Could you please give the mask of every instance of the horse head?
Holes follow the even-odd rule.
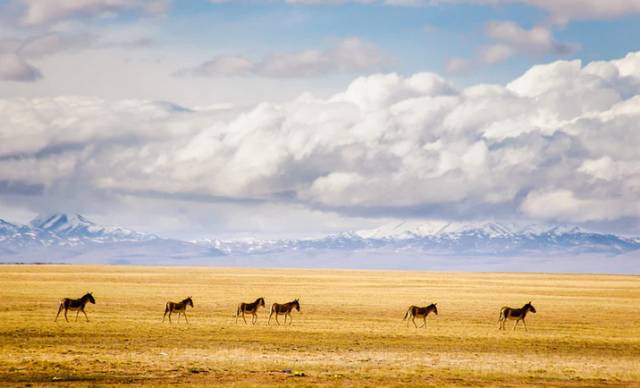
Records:
[[[536,313],[536,310],[534,306],[533,306],[531,301],[530,301],[525,305],[528,309],[528,310],[534,313]]]
[[[85,296],[82,298],[87,298],[90,303],[95,304],[95,300],[91,292],[87,292]]]
[[[433,307],[433,310],[436,315],[438,315],[437,303],[433,303],[431,306]]]

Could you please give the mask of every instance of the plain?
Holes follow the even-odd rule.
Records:
[[[640,386],[640,277],[632,276],[495,273],[453,273],[290,269],[286,270],[166,267],[5,265],[0,266],[0,383],[126,384],[131,383],[163,384],[294,385],[465,385]],[[518,307],[531,300],[538,312],[527,317],[528,329],[497,331],[498,312],[503,305]],[[97,303],[86,308],[90,323],[70,312],[70,323],[54,320],[61,297],[78,297],[91,290]],[[265,325],[269,307],[274,302],[286,302],[300,297],[301,313],[294,312],[292,326]],[[424,305],[437,301],[439,316],[429,315],[427,328],[416,329],[401,320],[409,304]],[[195,308],[187,310],[190,323],[161,323],[166,301],[179,301],[192,295]],[[257,325],[234,324],[237,303],[250,302],[264,295],[268,308],[260,310]]]

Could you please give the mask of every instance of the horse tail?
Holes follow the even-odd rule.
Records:
[[[164,312],[165,314],[169,312],[170,310],[170,304],[168,301],[165,306],[165,310]]]
[[[507,308],[506,306],[501,308],[499,314],[498,323],[506,317],[504,317],[505,313],[505,309],[506,311],[508,307]]]
[[[241,304],[239,304],[237,308],[236,314],[236,318],[239,317],[241,310]]]
[[[404,315],[403,321],[407,319],[409,316],[410,312],[412,309],[412,307],[409,307],[409,308],[405,314],[405,317]]]

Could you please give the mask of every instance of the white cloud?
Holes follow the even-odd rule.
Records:
[[[20,4],[24,7],[24,12],[21,17],[21,21],[24,25],[33,26],[47,24],[61,21],[67,19],[81,17],[107,17],[116,14],[128,11],[137,11],[149,14],[160,14],[166,12],[170,4],[170,0],[81,0],[83,1],[71,0],[41,1],[40,0],[20,0],[16,2]]]
[[[485,47],[482,51],[482,58],[485,63],[495,63],[503,61],[517,54],[534,55],[543,55],[548,53],[561,54],[567,54],[574,51],[574,47],[568,44],[558,42],[554,40],[552,31],[549,27],[541,26],[535,26],[528,30],[511,21],[495,21],[487,24],[485,31],[488,36],[498,43]]]
[[[218,56],[192,68],[181,70],[177,74],[182,75],[189,74],[197,76],[245,76],[249,75],[280,78],[308,77],[325,75],[332,73],[347,73],[368,72],[381,70],[391,62],[384,52],[372,44],[357,38],[349,38],[338,41],[334,46],[324,49],[312,49],[290,52],[280,52],[271,54],[260,60],[254,61],[241,56],[233,55]]]
[[[0,181],[42,185],[47,196],[59,196],[60,200],[84,193],[89,197],[108,193],[247,203],[278,203],[364,215],[417,213],[437,217],[495,215],[571,221],[604,221],[630,217],[640,218],[637,201],[640,191],[640,129],[640,69],[637,52],[618,60],[583,65],[578,61],[560,61],[534,67],[505,86],[480,84],[457,91],[439,75],[424,73],[406,77],[395,74],[379,74],[355,79],[344,91],[324,99],[307,94],[284,103],[264,103],[249,109],[185,109],[168,103],[134,100],[113,103],[85,98],[0,99]]]

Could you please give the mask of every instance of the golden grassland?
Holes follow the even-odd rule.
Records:
[[[239,269],[103,266],[46,266],[0,265],[0,385],[51,384],[109,385],[131,383],[157,385],[314,385],[524,386],[640,386],[640,276],[528,274]],[[301,313],[294,312],[293,326],[266,326],[267,309],[261,310],[257,326],[234,323],[237,302],[251,301],[263,295],[268,304],[301,298]],[[519,307],[531,299],[539,313],[527,316],[529,331],[497,331],[498,311],[503,304]],[[86,308],[90,323],[70,312],[70,323],[54,320],[60,297],[78,297],[90,289],[98,302]],[[409,304],[423,305],[438,301],[439,316],[429,316],[427,329],[408,328],[402,318]],[[166,300],[178,301],[192,295],[196,307],[188,312],[190,323],[161,323]]]

